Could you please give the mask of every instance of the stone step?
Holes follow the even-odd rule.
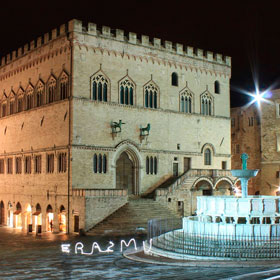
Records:
[[[174,218],[178,219],[179,215],[160,203],[155,201],[151,199],[132,199],[125,205],[103,221],[86,233],[89,235],[121,235],[134,234],[138,232],[141,227],[140,233],[146,233],[148,221],[152,219],[159,219]]]

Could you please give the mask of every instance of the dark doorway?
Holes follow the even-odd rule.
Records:
[[[202,192],[203,196],[211,196],[212,194],[212,190],[208,189],[207,190],[203,190]]]
[[[174,177],[178,177],[178,163],[173,163],[173,175]]]
[[[179,215],[184,216],[184,202],[182,201],[178,201],[177,204],[177,211]]]
[[[79,232],[79,216],[75,215],[74,216],[74,232]]]
[[[222,169],[225,170],[227,169],[227,162],[226,161],[222,161]]]
[[[188,171],[191,167],[191,158],[188,157],[184,157],[184,172]]]
[[[0,208],[0,224],[4,224],[4,205],[3,201],[1,201]]]
[[[117,189],[126,189],[128,190],[128,194],[134,194],[134,168],[132,160],[131,160],[126,152],[123,152],[117,161],[116,168],[116,183]]]

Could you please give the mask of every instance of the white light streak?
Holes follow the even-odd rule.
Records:
[[[97,242],[93,242],[92,244],[91,251],[89,252],[84,252],[84,244],[81,242],[77,242],[75,245],[75,254],[88,255],[93,255],[94,251],[97,251],[97,253],[113,253],[114,251],[112,248],[116,245],[111,241],[110,240],[109,245],[106,249],[107,250],[102,250],[100,246]],[[137,252],[137,247],[136,242],[134,238],[133,238],[128,241],[128,243],[127,244],[125,240],[121,240],[120,252],[123,252],[123,247],[124,245],[127,249],[131,244],[132,243],[133,244],[135,252],[136,250]],[[152,239],[150,239],[149,242],[149,246],[146,246],[145,241],[141,242],[143,243],[143,249],[145,253],[149,253],[151,251],[152,247]],[[61,251],[64,253],[70,253],[70,248],[71,244],[62,244],[61,247]]]
[[[131,238],[127,244],[124,240],[121,240],[121,253],[123,250],[123,244],[127,247],[129,247],[131,242],[135,243],[134,244],[135,251],[137,251],[137,248],[135,239],[133,238],[132,240]]]

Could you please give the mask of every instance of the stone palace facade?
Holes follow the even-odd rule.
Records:
[[[43,231],[77,232],[81,229],[88,230],[126,203],[128,197],[154,194],[154,198],[174,209],[180,208],[185,216],[193,213],[196,195],[209,195],[229,192],[233,181],[228,171],[231,167],[230,89],[231,61],[230,57],[174,43],[129,32],[125,34],[123,30],[113,30],[105,26],[98,28],[93,22],[84,27],[79,20],[73,20],[2,58],[0,72],[0,223],[34,231],[39,225]],[[175,178],[168,187],[161,186],[171,178]]]

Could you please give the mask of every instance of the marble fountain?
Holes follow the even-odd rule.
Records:
[[[203,196],[197,197],[197,215],[182,218],[181,228],[171,227],[167,226],[168,221],[151,222],[149,228],[148,239],[144,245],[151,250],[146,250],[146,254],[157,256],[162,256],[177,259],[232,260],[263,260],[280,259],[280,215],[279,211],[280,205],[280,198],[276,196],[248,195],[248,180],[252,177],[257,175],[258,170],[247,170],[247,154],[242,154],[242,170],[231,170],[233,176],[240,178],[242,191],[242,197],[230,196]]]

